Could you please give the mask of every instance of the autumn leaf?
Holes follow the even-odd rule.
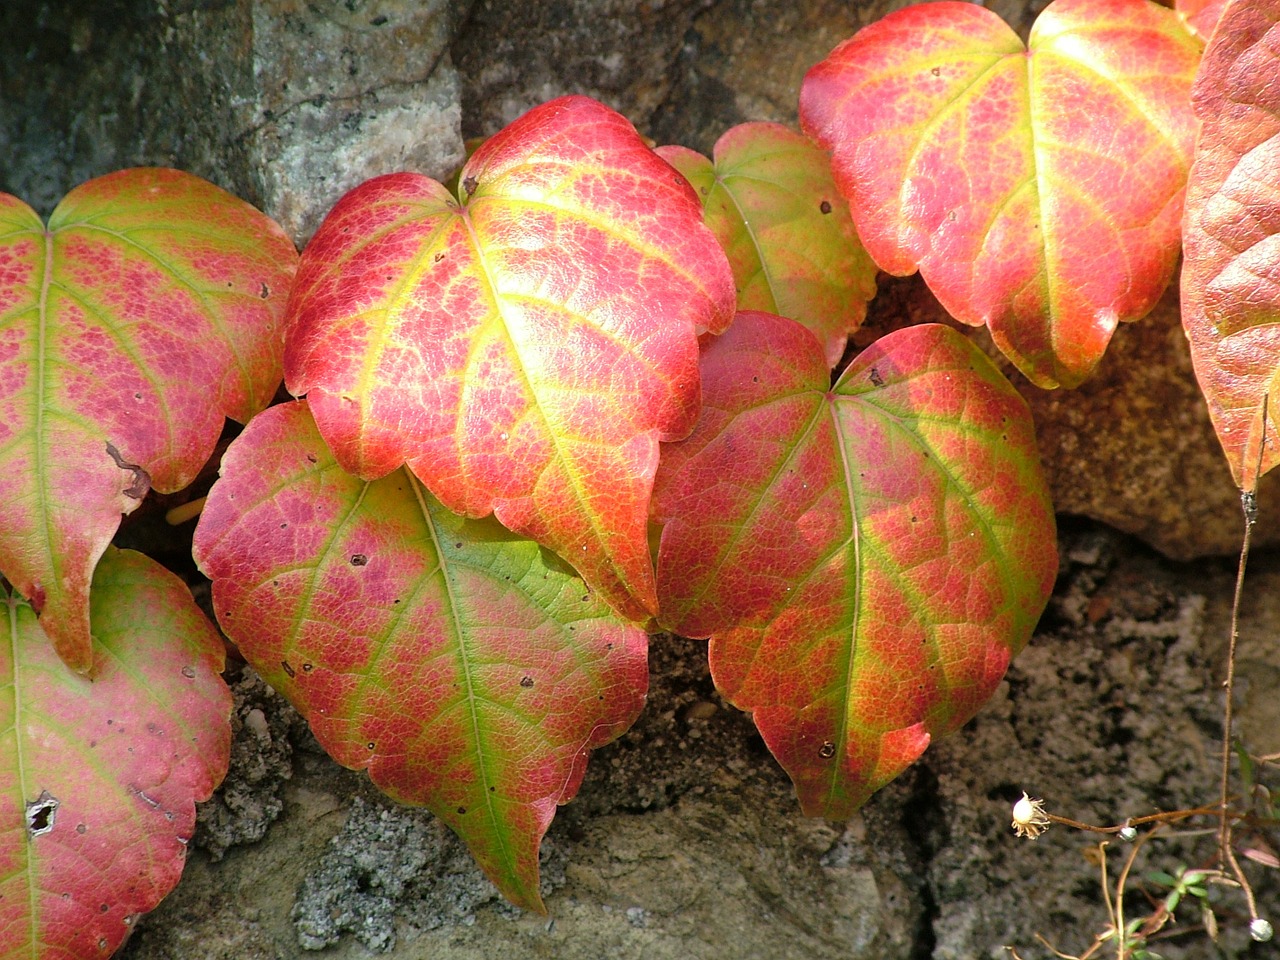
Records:
[[[1188,190],[1184,236],[1185,250],[1181,284],[1183,326],[1188,336],[1196,375],[1238,487],[1253,491],[1260,476],[1272,469],[1280,456],[1280,391],[1276,388],[1280,366],[1280,137],[1280,90],[1274,80],[1280,65],[1280,28],[1275,23],[1275,4],[1246,0],[1232,0],[1207,50],[1194,90],[1195,111],[1202,124]]]
[[[0,657],[0,960],[57,960],[111,956],[129,934],[137,917],[155,907],[178,881],[195,824],[195,802],[207,800],[225,774],[229,760],[231,695],[221,677],[224,645],[181,581],[141,554],[107,548],[92,582],[93,680],[68,670],[48,643],[29,602],[4,592],[7,640]]]
[[[304,401],[261,413],[229,448],[195,534],[194,555],[213,582],[214,605],[221,625],[258,672],[308,718],[318,740],[340,764],[368,771],[374,783],[397,801],[428,807],[463,838],[486,873],[513,903],[540,911],[537,847],[558,806],[574,797],[590,750],[625,732],[643,707],[647,686],[647,636],[615,618],[599,598],[531,541],[518,539],[491,519],[464,519],[447,510],[405,469],[368,482],[344,472],[321,438]]]
[[[1049,596],[1057,569],[1053,515],[1025,403],[984,355],[953,329],[937,325],[912,326],[884,337],[858,356],[832,388],[819,342],[796,323],[763,313],[741,313],[727,333],[707,345],[703,359],[704,415],[691,437],[666,449],[655,489],[655,520],[662,524],[657,575],[665,627],[688,636],[710,637],[711,670],[718,690],[753,717],[768,747],[793,777],[805,814],[842,819],[917,758],[933,738],[956,729],[989,698],[1012,656],[1025,645]]]
[[[1203,42],[1207,42],[1212,34],[1229,0],[1176,0],[1174,7],[1190,32]]]
[[[756,122],[738,125],[724,134],[715,144],[712,161],[693,150],[677,146],[660,147],[657,152],[688,179],[702,198],[704,218],[727,253],[738,288],[738,309],[772,312],[797,320],[814,332],[824,344],[828,365],[835,368],[843,357],[848,337],[866,317],[866,303],[876,295],[876,269],[857,237],[847,205],[834,184],[828,155],[805,137],[780,124]]]
[[[733,316],[732,274],[688,184],[646,146],[626,119],[586,97],[565,97],[536,108],[479,147],[462,170],[458,198],[431,179],[409,173],[376,178],[353,190],[334,208],[304,253],[291,303],[285,377],[291,393],[307,396],[321,433],[344,468],[370,481],[405,465],[450,509],[474,518],[494,513],[503,524],[561,554],[620,614],[644,622],[657,610],[645,522],[660,441],[687,436],[700,409],[696,335],[721,331]]]
[[[919,271],[949,312],[964,323],[988,326],[997,345],[1029,379],[1043,387],[1079,385],[1094,369],[1119,322],[1141,318],[1153,307],[1172,276],[1179,250],[1179,224],[1195,129],[1188,96],[1201,47],[1171,10],[1143,0],[1054,0],[1036,20],[1027,47],[1001,19],[979,5],[948,1],[906,7],[865,28],[809,71],[802,88],[800,112],[804,130],[832,151],[836,182],[847,196],[862,242],[879,267],[897,276]]]
[[[0,194],[0,503],[0,571],[29,602],[64,661],[81,672],[91,666],[89,586],[95,565],[126,513],[132,512],[150,488],[169,493],[188,485],[212,452],[227,415],[243,422],[269,402],[281,377],[281,323],[297,253],[278,226],[250,206],[197,177],[171,170],[132,169],[93,180],[68,193],[45,226],[26,203]]]

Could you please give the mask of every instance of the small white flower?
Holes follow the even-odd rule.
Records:
[[[1251,938],[1257,942],[1263,942],[1270,941],[1274,934],[1272,924],[1265,919],[1260,917],[1256,917],[1251,922],[1249,927]]]
[[[1046,815],[1043,804],[1043,800],[1032,798],[1024,792],[1022,798],[1015,803],[1012,810],[1012,828],[1017,836],[1035,839],[1047,829],[1051,822]]]

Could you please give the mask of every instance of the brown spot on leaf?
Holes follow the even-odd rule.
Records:
[[[824,199],[820,204],[820,212],[825,215],[830,214],[833,208],[830,202]]]
[[[469,176],[464,179],[462,184],[464,192],[468,198],[475,193],[478,187],[478,179],[474,176]]]
[[[282,668],[288,677],[292,679],[296,676],[296,671],[293,667],[286,659],[280,662]]]
[[[126,462],[122,457],[118,449],[112,444],[108,442],[106,446],[106,451],[120,469],[131,471],[133,476],[130,485],[122,490],[124,494],[133,499],[140,500],[145,497],[151,486],[151,478],[148,471],[139,465]]]

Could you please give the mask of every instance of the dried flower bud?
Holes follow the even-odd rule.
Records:
[[[1042,800],[1033,798],[1024,792],[1022,798],[1015,803],[1012,810],[1012,828],[1017,836],[1035,839],[1044,832],[1051,823],[1045,813]]]

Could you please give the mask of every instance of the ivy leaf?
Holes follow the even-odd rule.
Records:
[[[1229,0],[1175,0],[1174,8],[1190,32],[1203,42],[1208,42]]]
[[[642,708],[647,690],[647,636],[615,618],[601,600],[530,541],[518,539],[490,518],[468,521],[443,508],[406,469],[370,482],[346,473],[326,447],[304,401],[261,413],[229,448],[195,534],[194,555],[212,580],[215,609],[222,627],[261,675],[306,715],[318,740],[340,764],[368,771],[375,784],[399,802],[426,806],[463,838],[486,873],[513,903],[540,911],[537,848],[558,804],[571,800],[581,782],[588,752],[626,731]]]
[[[1195,372],[1238,487],[1253,492],[1259,477],[1272,469],[1280,458],[1280,388],[1280,200],[1280,90],[1273,80],[1280,65],[1280,28],[1275,23],[1275,4],[1244,0],[1232,0],[1207,50],[1194,92],[1195,114],[1203,121],[1188,189],[1181,288],[1183,325],[1189,339]]]
[[[1101,358],[1118,322],[1139,319],[1153,307],[1172,276],[1179,250],[1179,223],[1195,128],[1187,97],[1201,48],[1171,10],[1143,0],[1054,0],[1036,20],[1027,47],[994,13],[974,4],[948,1],[910,6],[866,27],[809,71],[802,88],[800,112],[804,130],[832,151],[836,182],[846,194],[863,243],[880,268],[899,276],[919,270],[947,310],[964,323],[988,326],[996,344],[1030,380],[1045,387],[1078,385]]]
[[[195,802],[206,800],[225,774],[229,762],[231,695],[222,679],[224,645],[181,581],[141,554],[108,548],[93,577],[93,680],[68,670],[47,641],[29,602],[3,591],[7,640],[0,658],[0,955],[8,960],[108,957],[122,944],[138,915],[153,909],[178,881],[195,824]]]
[[[665,626],[687,636],[709,636],[712,677],[724,696],[751,713],[766,743],[794,780],[805,814],[843,819],[920,755],[932,737],[954,731],[978,710],[1003,676],[1008,660],[1025,645],[1048,598],[1057,569],[1053,515],[1025,403],[983,354],[956,331],[936,324],[895,331],[861,353],[832,388],[821,348],[811,334],[791,321],[761,313],[741,313],[728,333],[706,345],[703,361],[704,415],[691,438],[665,449],[655,491],[655,519],[662,524],[657,577]]]
[[[29,602],[65,662],[82,672],[91,666],[89,587],[95,565],[125,514],[133,511],[151,487],[167,493],[186,487],[211,454],[227,415],[243,422],[269,402],[281,376],[281,325],[297,254],[280,228],[250,206],[199,178],[172,170],[132,169],[93,180],[68,193],[45,226],[26,203],[0,194],[0,503],[0,571]]]
[[[621,615],[643,622],[657,610],[645,522],[660,441],[687,436],[698,414],[697,334],[721,331],[733,317],[733,285],[729,267],[688,184],[651,151],[623,116],[586,97],[565,97],[536,108],[481,145],[463,167],[458,200],[433,180],[410,173],[376,178],[351,191],[332,211],[304,253],[290,310],[285,376],[291,393],[307,395],[319,429],[345,469],[371,481],[406,464],[447,507],[470,517],[494,514],[504,525],[562,554]]]
[[[712,161],[693,150],[677,146],[660,147],[657,152],[687,178],[702,198],[705,220],[727,252],[738,288],[738,309],[778,313],[803,323],[823,341],[829,366],[833,368],[842,360],[848,337],[865,319],[866,303],[876,295],[876,268],[859,241],[846,203],[834,184],[828,155],[803,136],[780,124],[757,122],[733,127],[716,142]]]

